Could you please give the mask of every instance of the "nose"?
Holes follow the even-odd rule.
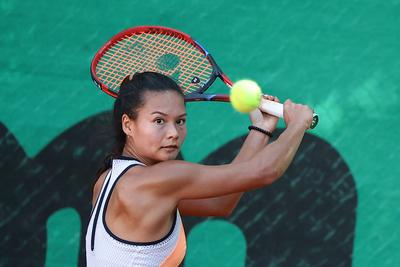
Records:
[[[169,128],[168,126],[167,136],[168,138],[177,139],[179,135],[178,132],[178,130],[175,124],[170,124]]]

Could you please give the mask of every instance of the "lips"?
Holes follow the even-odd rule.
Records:
[[[174,145],[170,145],[168,146],[164,146],[161,148],[170,149],[178,149],[178,146]]]

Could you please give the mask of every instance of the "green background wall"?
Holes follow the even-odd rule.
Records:
[[[224,71],[233,79],[250,78],[259,82],[264,92],[279,96],[281,100],[288,98],[313,106],[320,115],[321,123],[312,133],[331,144],[340,154],[349,167],[356,183],[358,202],[352,266],[400,266],[400,179],[400,149],[397,143],[399,139],[400,85],[400,1],[356,0],[346,1],[333,0],[327,1],[199,1],[81,1],[75,0],[64,2],[44,0],[26,1],[0,0],[0,120],[16,138],[28,156],[33,158],[53,139],[68,128],[89,117],[111,108],[112,99],[101,92],[91,82],[89,71],[90,61],[97,49],[116,32],[137,25],[163,25],[187,32],[208,48]],[[195,103],[188,105],[189,133],[183,151],[186,159],[196,162],[225,142],[246,132],[248,121],[246,117],[235,112],[226,104]],[[76,266],[75,261],[66,255],[66,266]],[[75,218],[72,211],[68,210],[64,212],[71,222]],[[222,84],[216,84],[212,89],[221,90]],[[50,255],[55,262],[64,258]]]

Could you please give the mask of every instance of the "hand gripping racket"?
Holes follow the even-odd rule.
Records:
[[[96,85],[109,95],[116,97],[118,93],[120,84],[126,76],[139,72],[151,71],[161,73],[174,79],[182,89],[185,96],[185,101],[216,101],[229,102],[229,94],[206,94],[205,92],[218,77],[230,88],[233,83],[222,71],[216,63],[212,56],[200,44],[185,33],[169,28],[158,26],[139,26],[122,31],[113,37],[102,47],[99,50],[94,57],[91,64],[91,72],[92,78]],[[259,107],[262,111],[273,115],[279,117],[283,118],[283,106],[282,104],[267,100]],[[318,115],[314,114],[312,123],[309,128],[314,128],[318,122]]]

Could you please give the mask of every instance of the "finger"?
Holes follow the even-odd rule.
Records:
[[[264,95],[264,99],[271,101],[276,101],[274,100],[275,98],[275,97],[270,95]]]

